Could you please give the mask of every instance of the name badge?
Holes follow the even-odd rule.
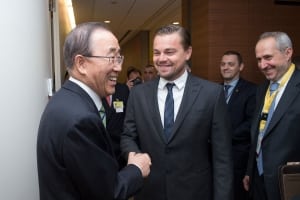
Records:
[[[117,100],[113,102],[114,109],[116,110],[116,113],[120,113],[124,112],[124,106],[123,101],[122,101]]]

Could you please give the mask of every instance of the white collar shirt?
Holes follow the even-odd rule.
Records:
[[[101,109],[102,105],[102,103],[100,97],[88,86],[82,82],[72,77],[70,77],[69,80],[73,82],[83,89],[91,98],[95,104],[97,108],[98,112]]]
[[[174,107],[174,120],[176,119],[178,111],[182,101],[183,93],[184,95],[184,90],[186,83],[188,75],[189,74],[185,71],[179,78],[173,81],[169,81],[161,77],[159,81],[157,94],[159,110],[163,127],[164,125],[164,115],[165,103],[168,91],[166,87],[166,84],[169,83],[174,83],[175,85],[172,90],[173,91]]]

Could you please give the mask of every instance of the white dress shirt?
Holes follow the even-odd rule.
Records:
[[[96,106],[98,111],[100,110],[102,106],[102,102],[99,96],[88,86],[82,82],[72,77],[70,77],[69,80],[73,82],[83,89],[84,91],[88,93],[88,94],[92,99]]]
[[[174,120],[176,119],[177,115],[182,99],[186,82],[187,81],[188,73],[185,71],[179,78],[173,81],[169,81],[161,77],[159,81],[158,88],[157,99],[158,97],[159,113],[160,111],[161,120],[164,127],[164,116],[165,102],[167,95],[168,91],[166,87],[166,84],[169,83],[174,83],[175,85],[172,90],[173,94],[174,104]]]

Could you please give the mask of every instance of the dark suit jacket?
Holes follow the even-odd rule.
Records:
[[[131,165],[118,172],[118,165],[113,153],[111,145],[110,139],[103,125],[96,107],[94,103],[87,93],[76,84],[68,80],[60,90],[50,100],[42,116],[39,128],[37,146],[37,154],[40,196],[40,200],[77,200],[81,199],[96,200],[113,200],[114,196],[118,199],[124,199],[138,190],[141,186],[143,180],[139,169],[135,166]]]
[[[274,112],[269,125],[265,133],[261,148],[262,148],[263,160],[264,180],[268,199],[273,200],[280,200],[280,195],[278,175],[279,166],[286,164],[287,162],[300,161],[300,128],[299,124],[300,120],[300,71],[296,70],[289,81],[281,98]],[[250,177],[250,186],[255,184],[255,180],[252,179],[254,170],[256,170],[256,155],[255,151],[258,137],[258,130],[261,112],[263,107],[265,94],[270,82],[266,82],[258,88],[257,105],[251,130],[251,136],[252,144],[248,167],[248,174]]]
[[[231,121],[233,133],[232,138],[234,169],[243,171],[243,175],[245,175],[250,147],[251,140],[250,133],[250,129],[254,111],[255,107],[256,85],[250,82],[240,78],[236,85],[230,98],[228,104],[228,109]]]
[[[113,149],[119,163],[120,168],[123,168],[127,163],[125,159],[121,154],[120,145],[120,138],[121,134],[123,131],[123,127],[127,102],[129,94],[129,90],[127,85],[125,84],[117,83],[116,87],[115,88],[115,92],[112,96],[112,102],[110,107],[107,102],[107,101],[103,99],[102,101],[105,108],[107,124],[106,122],[106,128],[110,136],[111,136]],[[115,106],[113,105],[115,101],[119,101],[123,102],[123,112],[117,112]]]
[[[131,89],[126,112],[124,131],[121,138],[121,149],[125,152],[145,152],[149,153],[152,160],[151,172],[149,177],[145,181],[143,189],[136,195],[135,200],[164,200],[168,199],[175,200],[195,200],[199,199],[204,200],[231,200],[232,196],[232,167],[230,127],[226,113],[226,106],[223,89],[220,85],[203,80],[189,74],[185,87],[184,95],[175,121],[170,140],[166,141],[164,135],[158,106],[157,93],[159,79],[141,84]]]

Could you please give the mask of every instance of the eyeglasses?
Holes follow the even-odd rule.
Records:
[[[108,59],[109,63],[114,64],[114,63],[118,64],[122,64],[124,59],[124,56],[123,55],[117,56],[98,56],[88,55],[90,56],[86,55],[82,55],[85,57],[94,58],[104,58]]]

